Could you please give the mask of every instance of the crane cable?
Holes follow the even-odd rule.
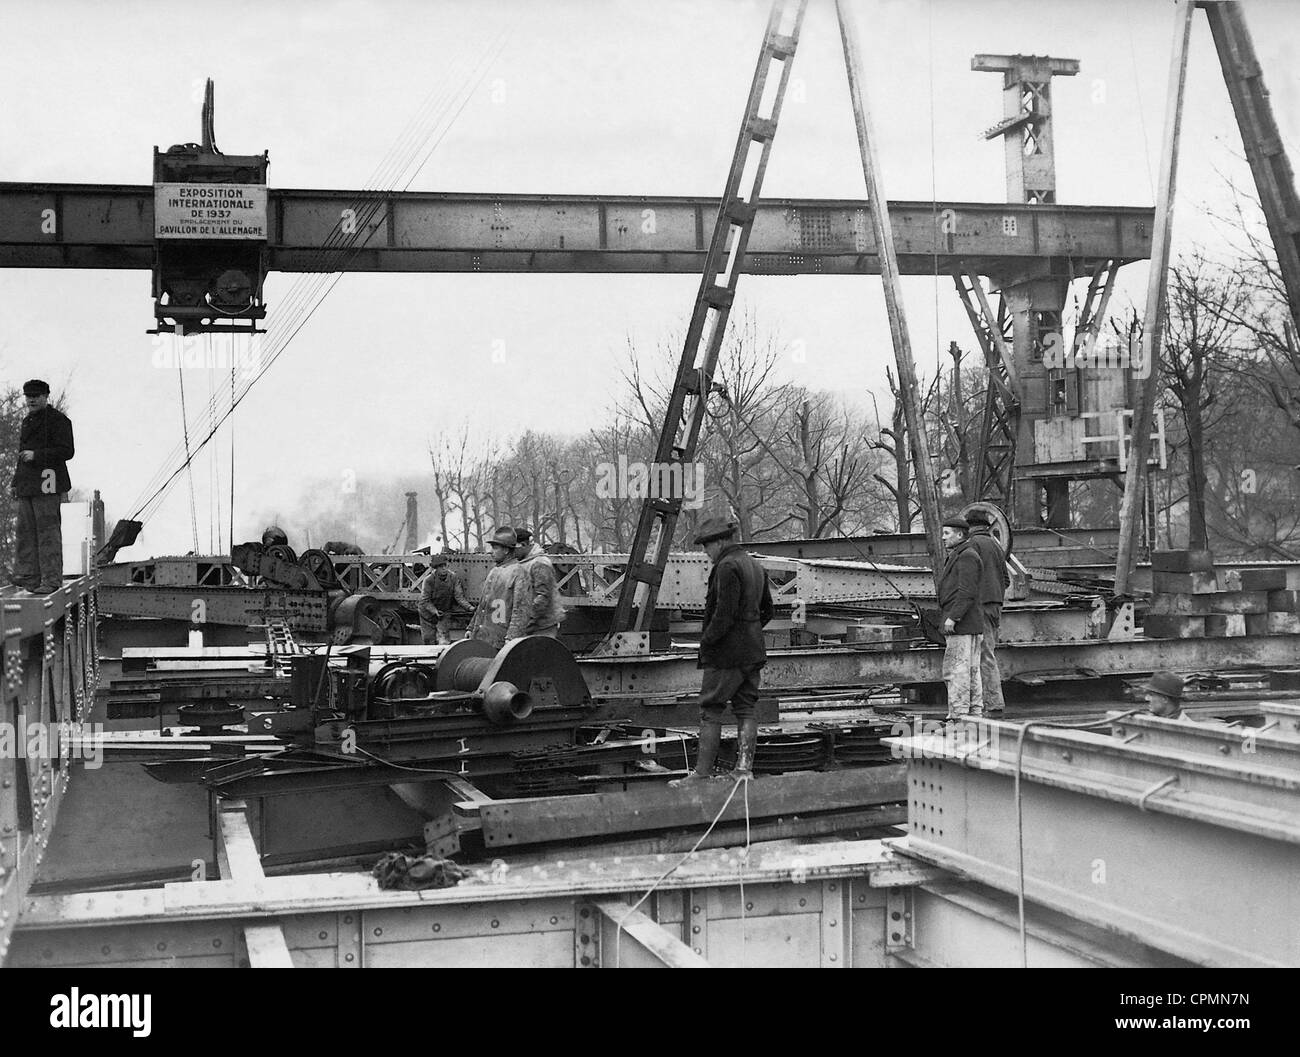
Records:
[[[293,306],[281,316],[288,321],[276,328],[270,355],[249,380],[233,394],[230,406],[219,412],[214,397],[206,411],[206,420],[196,424],[204,435],[196,450],[206,444],[256,383],[266,372],[309,319],[342,276],[341,266],[373,237],[377,228],[370,223],[387,200],[387,192],[376,189],[358,200],[363,209],[353,212],[357,223],[354,230],[345,232],[342,217],[326,242],[314,255],[320,270],[310,278],[296,282],[285,302]],[[508,40],[509,31],[504,29],[479,57],[469,81],[453,88],[448,98],[437,100],[434,124],[421,140],[418,135],[402,154],[382,167],[390,170],[395,164],[399,179],[404,171],[411,170],[400,190],[406,190],[423,169],[454,123]],[[167,463],[153,478],[162,482],[150,492],[153,482],[144,491],[149,497],[138,503],[136,517],[153,516],[179,476],[190,465],[194,452],[186,445],[182,464],[166,475]]]

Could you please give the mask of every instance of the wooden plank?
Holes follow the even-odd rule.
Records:
[[[479,806],[485,844],[492,847],[631,832],[690,827],[706,828],[719,814],[734,786],[730,781],[714,781],[679,789],[643,786],[630,791],[496,801]],[[907,799],[903,764],[878,767],[762,777],[748,783],[748,811],[750,820],[846,809]],[[745,820],[745,789],[739,789],[719,821]]]
[[[1159,638],[1182,639],[1206,637],[1206,616],[1173,616],[1149,614],[1143,622],[1143,630],[1147,638]]]
[[[217,860],[223,878],[242,884],[256,884],[266,879],[258,850],[249,828],[246,803],[241,800],[227,800],[218,805]],[[242,926],[250,968],[293,968],[293,963],[281,924],[277,921],[267,920]]]
[[[592,900],[593,905],[610,921],[666,968],[710,968],[709,963],[638,909],[634,911],[626,904],[618,900]],[[611,944],[602,944],[605,951],[611,949]]]
[[[1215,572],[1203,572],[1174,573],[1166,572],[1152,572],[1152,582],[1154,591],[1159,593],[1180,594],[1212,594],[1220,591]]]
[[[1214,572],[1213,556],[1209,550],[1178,550],[1176,551],[1156,551],[1151,554],[1151,565],[1153,572],[1185,573],[1198,571]]]
[[[249,960],[249,968],[294,968],[293,963],[282,926],[278,924],[248,924],[243,927],[244,938]]]

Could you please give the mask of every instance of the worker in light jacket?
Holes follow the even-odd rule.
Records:
[[[555,568],[550,558],[539,544],[534,541],[530,528],[516,525],[515,531],[519,544],[515,552],[529,597],[529,614],[525,626],[525,634],[558,638],[559,626],[564,616],[564,610],[560,599]]]
[[[946,642],[943,671],[948,694],[948,720],[983,716],[984,703],[979,663],[984,621],[980,598],[980,588],[983,566],[979,551],[969,542],[969,523],[959,516],[946,519],[942,527],[942,539],[948,553],[938,584],[938,599]]]
[[[62,588],[63,556],[61,528],[61,504],[66,501],[71,484],[66,462],[74,457],[73,427],[67,416],[49,404],[50,387],[42,380],[34,379],[24,383],[23,390],[28,413],[20,425],[18,458],[11,483],[11,494],[17,501],[15,559],[11,584],[31,594],[48,595]]]
[[[1001,615],[1004,597],[1010,581],[1005,552],[1000,542],[992,536],[988,512],[977,508],[966,515],[970,524],[969,545],[978,550],[982,563],[980,590],[980,603],[984,618],[979,664],[985,715],[994,716],[1005,712],[1002,684],[996,651],[999,639]]]
[[[709,576],[698,663],[704,672],[700,697],[701,723],[697,761],[693,772],[669,784],[676,787],[710,779],[720,744],[723,713],[729,701],[738,726],[737,761],[730,778],[743,781],[752,777],[758,731],[757,706],[760,674],[766,660],[763,627],[773,618],[773,602],[764,568],[736,542],[736,525],[711,517],[703,522],[693,542],[703,545],[713,565]]]
[[[489,543],[495,565],[488,573],[484,583],[482,596],[472,618],[465,637],[479,639],[498,649],[510,641],[522,636],[529,609],[528,600],[518,562],[514,555],[518,542],[513,528],[506,526],[497,529]]]

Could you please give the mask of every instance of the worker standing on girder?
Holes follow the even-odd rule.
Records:
[[[980,604],[980,588],[983,564],[979,552],[969,541],[969,522],[958,516],[946,518],[942,524],[942,539],[948,553],[938,586],[938,596],[946,642],[943,671],[948,693],[948,720],[982,717],[984,705],[980,667],[980,653],[984,623],[983,611]]]
[[[48,595],[62,588],[63,562],[60,508],[71,487],[66,462],[74,456],[73,424],[62,412],[49,405],[50,388],[45,381],[34,379],[24,383],[23,390],[28,411],[20,426],[18,459],[11,484],[11,494],[18,501],[14,566],[12,574],[12,584],[35,595]]]
[[[521,575],[525,580],[529,598],[529,612],[523,633],[529,635],[542,635],[558,639],[558,628],[564,616],[564,610],[559,595],[555,570],[552,562],[541,546],[533,540],[531,530],[522,526],[516,526],[515,531],[519,544],[515,552],[521,568]]]
[[[991,534],[991,524],[987,510],[977,509],[968,513],[967,519],[970,524],[969,544],[978,551],[982,562],[980,601],[984,619],[979,664],[985,715],[993,716],[1003,714],[1005,706],[996,651],[999,639],[1000,620],[1005,593],[1010,583],[1010,579],[1005,553],[1000,543]]]
[[[722,716],[729,701],[738,723],[737,764],[729,777],[739,780],[752,778],[758,731],[756,710],[761,670],[767,660],[762,629],[773,616],[773,602],[764,568],[736,543],[736,525],[711,517],[702,524],[693,542],[703,545],[713,565],[708,582],[698,664],[704,671],[700,696],[701,722],[697,761],[693,772],[668,784],[678,786],[710,779],[721,739]]]
[[[421,587],[421,598],[418,608],[423,644],[449,644],[452,614],[472,612],[472,608],[466,599],[460,577],[450,566],[446,555],[433,555],[430,559],[430,570]]]
[[[479,639],[498,649],[510,641],[521,636],[528,611],[528,601],[515,552],[518,542],[513,528],[504,526],[497,529],[489,543],[495,566],[488,573],[484,583],[482,596],[472,618],[465,637]]]

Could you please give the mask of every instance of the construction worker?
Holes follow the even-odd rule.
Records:
[[[509,641],[522,636],[524,623],[528,614],[528,602],[515,553],[518,541],[513,528],[504,526],[497,529],[489,543],[495,566],[488,573],[484,583],[482,596],[466,631],[465,638],[477,638],[498,649]]]
[[[1187,719],[1182,709],[1185,686],[1185,680],[1172,672],[1161,671],[1153,674],[1144,688],[1145,700],[1151,713],[1162,718],[1179,719]]]
[[[694,542],[703,546],[713,565],[709,576],[698,664],[704,670],[700,697],[701,723],[697,761],[693,772],[668,784],[678,787],[710,779],[720,743],[723,714],[728,701],[738,722],[737,764],[729,777],[738,781],[752,778],[758,731],[756,710],[761,670],[766,660],[763,627],[771,620],[774,606],[764,568],[736,543],[736,524],[717,518],[707,518],[700,527]]]
[[[15,558],[11,584],[33,595],[49,595],[62,588],[63,558],[60,509],[71,487],[66,463],[74,456],[73,426],[67,416],[49,404],[50,386],[42,380],[34,379],[24,383],[23,391],[28,412],[20,425],[18,457],[11,484],[11,494],[17,501]]]
[[[460,577],[451,568],[445,555],[433,555],[430,560],[430,571],[423,581],[418,609],[423,644],[450,644],[451,617],[456,613],[470,613],[473,609],[466,599]]]
[[[531,530],[522,526],[516,526],[515,531],[519,544],[515,553],[521,567],[521,574],[525,579],[529,597],[529,614],[525,627],[525,634],[558,638],[558,627],[564,616],[564,611],[559,595],[555,570],[550,558],[539,544],[533,541]]]
[[[322,548],[326,554],[335,555],[343,555],[356,556],[363,555],[364,551],[357,544],[345,541],[327,541]]]
[[[966,514],[970,525],[969,542],[979,553],[982,563],[980,599],[984,620],[979,663],[985,716],[1002,715],[1005,707],[1000,673],[996,652],[999,639],[1000,621],[1004,597],[1010,582],[1005,553],[1000,543],[991,535],[989,514],[985,510],[977,509]]]
[[[980,587],[982,575],[982,558],[969,539],[969,523],[958,515],[945,519],[942,525],[942,539],[948,553],[938,584],[938,601],[941,609],[942,629],[946,637],[943,672],[948,694],[948,720],[982,717],[984,705],[980,669],[980,653],[984,621],[980,600]]]
[[[268,525],[264,530],[261,537],[261,542],[263,547],[269,547],[277,545],[284,546],[288,546],[288,538],[286,532],[277,525]]]

